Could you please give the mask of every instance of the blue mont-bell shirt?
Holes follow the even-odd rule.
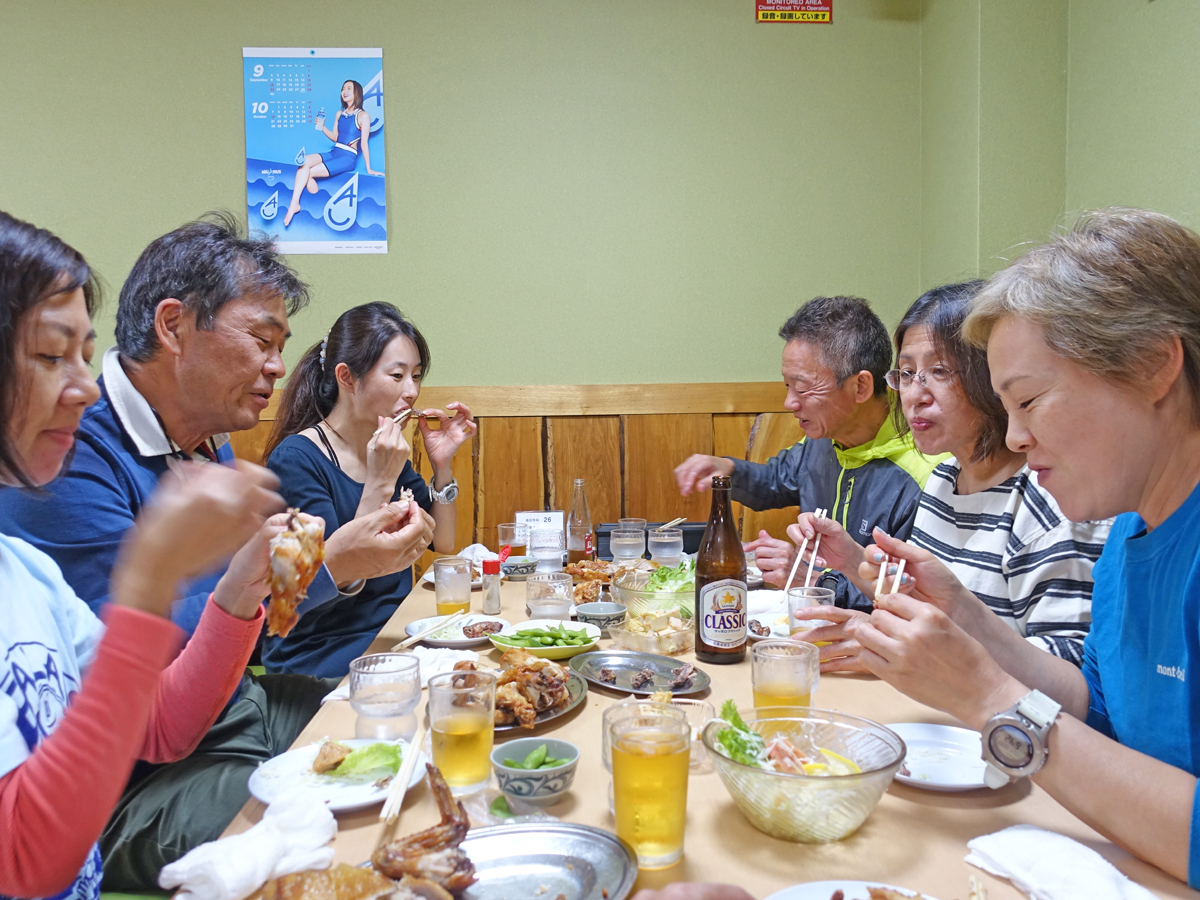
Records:
[[[1104,550],[1095,567],[1091,630],[1085,641],[1083,672],[1090,690],[1088,724],[1129,747],[1195,775],[1200,775],[1200,668],[1193,670],[1192,659],[1200,666],[1200,486],[1166,521],[1148,533],[1145,522],[1133,512],[1121,515],[1115,521]],[[1195,888],[1200,882],[1200,790],[1193,801],[1189,858],[1189,884]]]

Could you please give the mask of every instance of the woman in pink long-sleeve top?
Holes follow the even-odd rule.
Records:
[[[73,592],[49,557],[20,540],[0,535],[0,896],[94,898],[100,893],[101,861],[96,842],[138,758],[160,763],[184,757],[195,747],[238,684],[261,627],[269,538],[282,529],[284,517],[266,518],[282,507],[272,474],[257,467],[204,466],[164,483],[124,547],[112,580],[113,603],[102,623]],[[81,255],[51,234],[0,212],[0,481],[6,489],[35,488],[55,478],[71,450],[82,413],[100,394],[88,368],[96,343],[90,320],[96,300],[93,276]],[[210,599],[197,631],[180,653],[183,633],[167,618],[179,581],[232,555],[234,559]]]

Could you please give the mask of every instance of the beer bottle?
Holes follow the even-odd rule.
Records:
[[[709,521],[702,538],[695,569],[695,655],[702,662],[722,664],[741,662],[745,657],[747,636],[746,610],[747,592],[747,572],[744,552],[734,523],[730,502],[730,478],[719,476],[712,479],[712,502]]]
[[[588,503],[586,496],[584,479],[574,479],[573,494],[567,522],[567,539],[568,563],[573,564],[585,559],[591,559],[594,551],[594,537]]]

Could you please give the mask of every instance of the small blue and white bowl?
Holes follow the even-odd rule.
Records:
[[[522,581],[535,572],[537,567],[537,558],[530,556],[510,557],[501,563],[501,572],[513,581]]]
[[[610,626],[622,624],[625,620],[628,609],[622,604],[614,602],[599,601],[581,604],[575,607],[575,614],[578,621],[588,623],[600,628],[602,632],[607,633]]]
[[[495,747],[491,754],[491,760],[502,792],[508,797],[539,806],[550,806],[559,802],[572,785],[580,753],[577,746],[567,741],[552,738],[526,737],[508,741]],[[553,768],[536,770],[513,769],[503,763],[509,759],[521,761],[543,743],[547,746],[547,756],[569,760],[562,765]]]

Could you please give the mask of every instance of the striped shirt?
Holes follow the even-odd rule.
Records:
[[[1113,520],[1075,524],[1065,518],[1054,499],[1040,488],[1027,466],[999,485],[964,496],[955,490],[961,466],[953,457],[935,468],[921,496],[910,540],[940,558],[970,591],[1030,642],[1079,666],[1082,661],[1082,645],[1091,623],[1092,569],[1102,550]]]

